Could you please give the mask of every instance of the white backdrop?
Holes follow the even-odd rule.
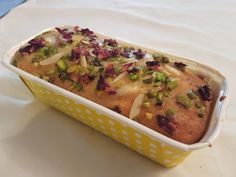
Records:
[[[13,45],[45,28],[52,26],[68,24],[77,24],[108,35],[118,37],[158,49],[167,52],[189,58],[211,66],[220,71],[228,78],[232,92],[226,120],[224,121],[221,133],[215,144],[212,148],[205,148],[195,152],[191,155],[180,165],[172,169],[166,169],[143,157],[88,127],[71,119],[65,115],[35,100],[15,74],[7,70],[0,65],[0,177],[89,177],[93,176],[104,177],[110,176],[114,177],[129,176],[141,177],[168,176],[183,177],[196,176],[207,177],[211,176],[218,177],[232,177],[236,175],[235,169],[236,165],[236,76],[236,32],[236,1],[232,0],[197,0],[149,0],[145,1],[131,0],[127,1],[123,0],[102,1],[96,0],[77,1],[69,0],[31,0],[16,8],[0,20],[0,58]]]

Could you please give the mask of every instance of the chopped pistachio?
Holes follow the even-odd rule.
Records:
[[[145,115],[147,119],[151,120],[153,118],[153,114],[148,112],[146,112]]]
[[[68,74],[65,72],[61,71],[59,75],[59,78],[64,81],[64,80],[68,80],[69,78]]]
[[[90,65],[88,65],[87,70],[88,68],[89,72],[92,72],[94,70],[94,66]]]
[[[149,90],[147,94],[148,98],[155,98],[157,96],[157,92],[155,91]]]
[[[42,79],[46,81],[49,81],[50,78],[47,76],[43,76]]]
[[[138,79],[138,75],[133,73],[130,73],[128,76],[130,80],[134,81]]]
[[[67,66],[64,60],[63,59],[59,59],[56,64],[58,68],[62,71],[66,71],[67,70]]]
[[[158,87],[163,84],[159,81],[157,82],[155,82],[151,85],[154,87]]]
[[[83,88],[81,84],[80,83],[76,83],[75,86],[75,88],[79,91],[83,90]]]
[[[195,105],[196,108],[202,108],[200,107],[205,106],[200,102],[196,102]]]
[[[163,96],[168,97],[170,95],[168,91],[164,91],[163,94]]]
[[[162,55],[157,53],[153,53],[152,55],[153,59],[161,63],[169,63],[169,61],[168,57]]]
[[[178,84],[176,80],[173,79],[168,82],[167,83],[166,88],[170,91],[171,91],[177,87],[178,85]]]
[[[197,114],[198,112],[198,116],[201,118],[203,118],[205,114],[206,110],[206,108],[207,107],[203,106],[199,108]]]
[[[168,108],[165,113],[166,117],[168,117],[169,118],[174,116],[175,112],[173,109],[169,108]]]
[[[161,55],[157,53],[153,53],[152,56],[154,60],[156,60],[162,57],[161,56]]]
[[[46,72],[48,73],[46,74],[51,75],[56,73],[56,70],[54,69],[50,69],[50,70]]]
[[[153,81],[152,77],[146,79],[145,80],[144,78],[143,83],[148,84],[152,83],[152,79]]]
[[[98,72],[101,73],[104,69],[104,67],[103,66],[99,66],[98,68]]]
[[[40,75],[36,73],[32,73],[33,75],[39,78],[40,78]]]
[[[36,56],[40,58],[46,58],[51,56],[55,54],[56,52],[57,54],[58,49],[55,47],[49,46],[44,47],[42,48],[37,51]]]
[[[155,82],[161,81],[159,82],[165,82],[166,78],[166,75],[164,73],[156,71],[155,73],[154,71],[152,75]]]
[[[157,105],[161,106],[163,103],[163,93],[162,92],[158,92],[156,98],[155,96],[156,100],[156,105]]]
[[[187,93],[187,96],[191,99],[197,99],[199,97],[193,92],[195,91],[191,90]]]
[[[144,73],[142,74],[143,76],[151,74],[155,71],[151,70],[146,69],[148,68],[142,68],[142,70],[140,70]]]
[[[168,57],[164,56],[162,56],[162,63],[169,63],[169,61]]]
[[[144,107],[149,108],[150,106],[150,102],[146,101],[143,103],[143,105]]]
[[[39,65],[39,63],[37,62],[35,62],[33,63],[34,67],[38,67]]]
[[[75,73],[79,71],[79,65],[75,64],[72,64],[74,65],[69,66],[67,70],[67,73]]]
[[[191,101],[187,96],[181,94],[176,96],[177,103],[178,103],[185,107],[186,108],[190,108],[192,106],[192,102]]]
[[[120,73],[120,67],[116,65],[113,65],[114,70],[115,74],[119,75]]]
[[[70,87],[66,88],[71,91],[72,90],[75,88],[75,84],[73,83]]]

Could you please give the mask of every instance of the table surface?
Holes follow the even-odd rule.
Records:
[[[96,176],[100,177],[141,176],[153,177],[159,176],[192,177],[197,176],[206,177],[210,176],[217,177],[235,177],[236,155],[236,98],[236,79],[235,75],[236,65],[235,49],[236,37],[236,1],[232,0],[221,1],[217,0],[162,0],[158,1],[152,0],[143,1],[131,0],[127,1],[123,0],[102,1],[96,0],[77,1],[69,0],[60,0],[56,1],[50,0],[30,0],[14,9],[0,20],[0,58],[12,46],[42,30],[51,26],[58,26],[66,24],[77,24],[113,36],[119,37],[137,43],[177,55],[192,59],[215,68],[224,74],[229,81],[231,92],[231,99],[227,112],[227,118],[224,120],[220,135],[212,148],[204,148],[193,153],[180,165],[171,169],[166,169],[86,126],[69,118],[65,115],[35,100],[15,74],[9,71],[0,65],[0,176],[9,177],[61,177]]]

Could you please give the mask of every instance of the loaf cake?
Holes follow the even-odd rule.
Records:
[[[207,128],[210,117],[210,113],[212,101],[212,92],[205,78],[191,70],[191,67],[175,58],[171,58],[159,52],[150,52],[128,45],[118,43],[117,40],[98,35],[87,28],[85,29],[75,26],[76,27],[56,28],[43,33],[30,40],[15,53],[12,64],[17,67],[59,87],[67,90],[112,110],[177,141],[187,144],[192,144],[198,142],[204,134]]]

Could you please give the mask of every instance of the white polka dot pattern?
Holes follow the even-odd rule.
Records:
[[[78,101],[75,101],[64,96],[56,93],[54,91],[32,82],[28,80],[24,79],[24,80],[31,90],[36,97],[44,102],[61,111],[80,121],[89,126],[103,133],[119,142],[145,156],[167,167],[177,166],[190,152],[186,152],[179,150],[167,145],[160,142],[135,129],[124,124],[112,118],[102,114],[101,111],[97,111],[87,107]]]

